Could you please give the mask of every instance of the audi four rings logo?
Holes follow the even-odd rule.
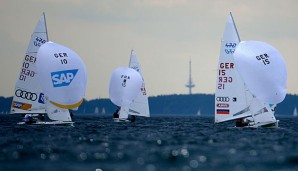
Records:
[[[229,100],[229,97],[218,97],[215,99],[219,102],[229,102],[230,98]]]
[[[15,94],[18,98],[19,97],[23,99],[34,101],[36,101],[38,97],[36,93],[29,92],[19,89],[15,91]]]

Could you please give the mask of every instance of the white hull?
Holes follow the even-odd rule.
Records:
[[[74,126],[74,122],[67,121],[63,122],[59,121],[51,121],[47,122],[43,121],[37,121],[36,123],[28,124],[27,124],[24,122],[19,122],[16,124],[21,125],[50,125],[65,126]]]
[[[132,122],[130,120],[126,119],[113,118],[114,122]]]
[[[260,128],[258,127],[263,128],[278,128],[278,124],[279,120],[276,120],[276,122],[268,122],[256,123],[253,125],[248,126],[246,127],[256,128]]]
[[[248,126],[238,127],[237,126],[231,127],[229,127],[235,129],[250,128],[278,128],[278,126],[279,120],[276,120],[276,122],[268,122],[256,123],[252,123],[252,124]]]

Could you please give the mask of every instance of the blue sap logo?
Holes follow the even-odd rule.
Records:
[[[52,82],[54,87],[56,87],[69,86],[72,81],[76,75],[78,71],[78,69],[74,69],[72,70],[68,70],[53,72],[51,74]]]

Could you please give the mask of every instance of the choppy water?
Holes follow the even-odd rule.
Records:
[[[52,171],[56,170],[71,171],[91,170],[104,171],[129,171],[134,170],[161,171],[221,170],[250,171],[267,170],[290,171],[298,170],[298,118],[280,118],[280,129],[236,129],[228,128],[234,123],[228,123],[213,125],[213,117],[197,117],[193,116],[177,117],[164,117],[138,118],[135,123],[114,123],[110,117],[89,116],[74,116],[75,127],[37,126],[15,125],[21,118],[17,116],[0,115],[0,171],[15,170],[39,170]]]

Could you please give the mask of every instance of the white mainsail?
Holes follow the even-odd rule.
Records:
[[[217,81],[216,85],[215,102],[215,123],[246,117],[251,115],[251,112],[249,110],[250,102],[253,98],[251,94],[247,89],[236,68],[234,64],[234,60],[233,55],[236,47],[240,41],[239,35],[236,27],[231,12],[227,20],[222,39],[218,66]]]
[[[148,96],[146,91],[144,79],[142,73],[141,66],[137,59],[137,57],[135,51],[132,50],[131,53],[129,65],[129,68],[131,68],[139,72],[142,77],[143,82],[140,91],[139,91],[137,96],[134,100],[129,106],[128,113],[130,115],[142,116],[146,117],[150,117],[149,105],[148,100]]]
[[[20,72],[19,76],[16,81],[14,94],[11,109],[11,113],[45,113],[44,96],[41,86],[37,77],[38,73],[36,70],[36,57],[39,47],[43,44],[48,41],[48,37],[45,17],[44,13],[40,18],[36,26],[32,35],[24,58],[22,63]]]

